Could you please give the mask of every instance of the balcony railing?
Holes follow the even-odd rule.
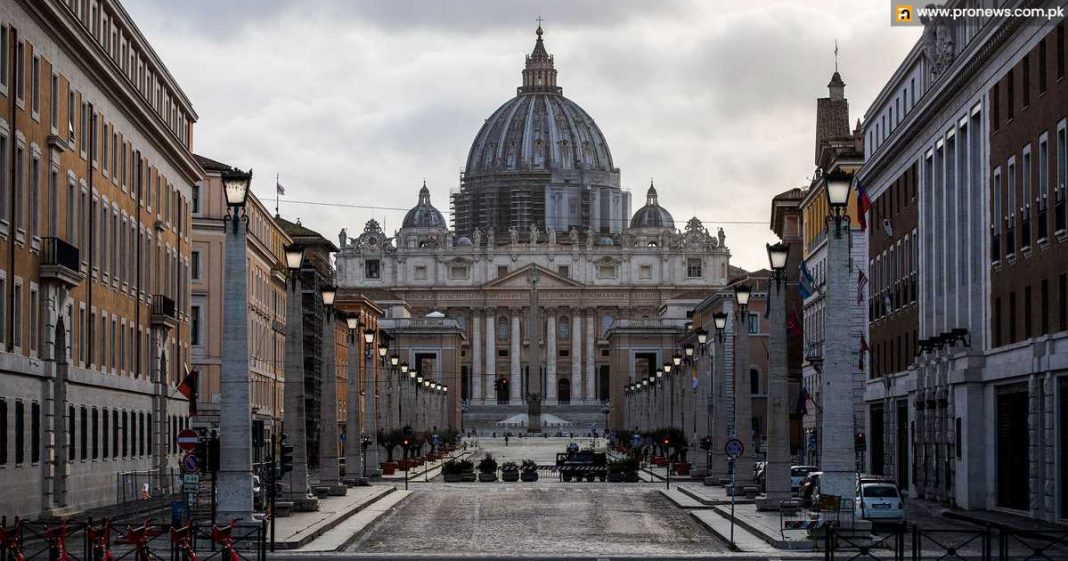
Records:
[[[79,248],[57,237],[43,237],[42,246],[40,272],[42,279],[53,279],[65,284],[69,287],[78,286],[84,279],[85,275],[80,270],[80,253]]]
[[[151,323],[156,326],[173,327],[177,325],[176,305],[174,300],[165,295],[160,294],[156,294],[152,296],[151,315]]]

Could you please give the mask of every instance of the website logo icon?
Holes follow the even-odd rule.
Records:
[[[896,23],[910,23],[913,21],[914,13],[913,6],[909,4],[897,4],[894,8],[894,18]]]

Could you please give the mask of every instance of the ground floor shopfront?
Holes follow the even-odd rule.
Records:
[[[924,354],[909,370],[869,382],[865,396],[869,439],[868,460],[872,472],[893,476],[911,497],[920,497],[971,510],[1002,510],[1052,522],[1068,520],[1068,336],[1060,334],[1001,348],[983,355],[963,349],[953,355],[950,350]]]

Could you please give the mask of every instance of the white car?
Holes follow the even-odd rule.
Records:
[[[790,474],[791,480],[791,492],[796,493],[799,491],[802,482],[809,473],[820,469],[816,466],[804,465],[792,465]]]
[[[889,481],[863,481],[859,484],[856,502],[856,517],[878,523],[890,523],[903,524],[907,521],[903,501],[896,483]]]

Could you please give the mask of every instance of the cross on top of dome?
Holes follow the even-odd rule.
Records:
[[[541,25],[541,18],[538,18],[539,25],[536,30],[537,39],[532,53],[526,57],[526,64],[522,73],[523,79],[523,84],[518,90],[519,94],[528,93],[562,93],[562,89],[556,85],[557,72],[554,66],[553,57],[547,52],[542,38],[543,32]]]

